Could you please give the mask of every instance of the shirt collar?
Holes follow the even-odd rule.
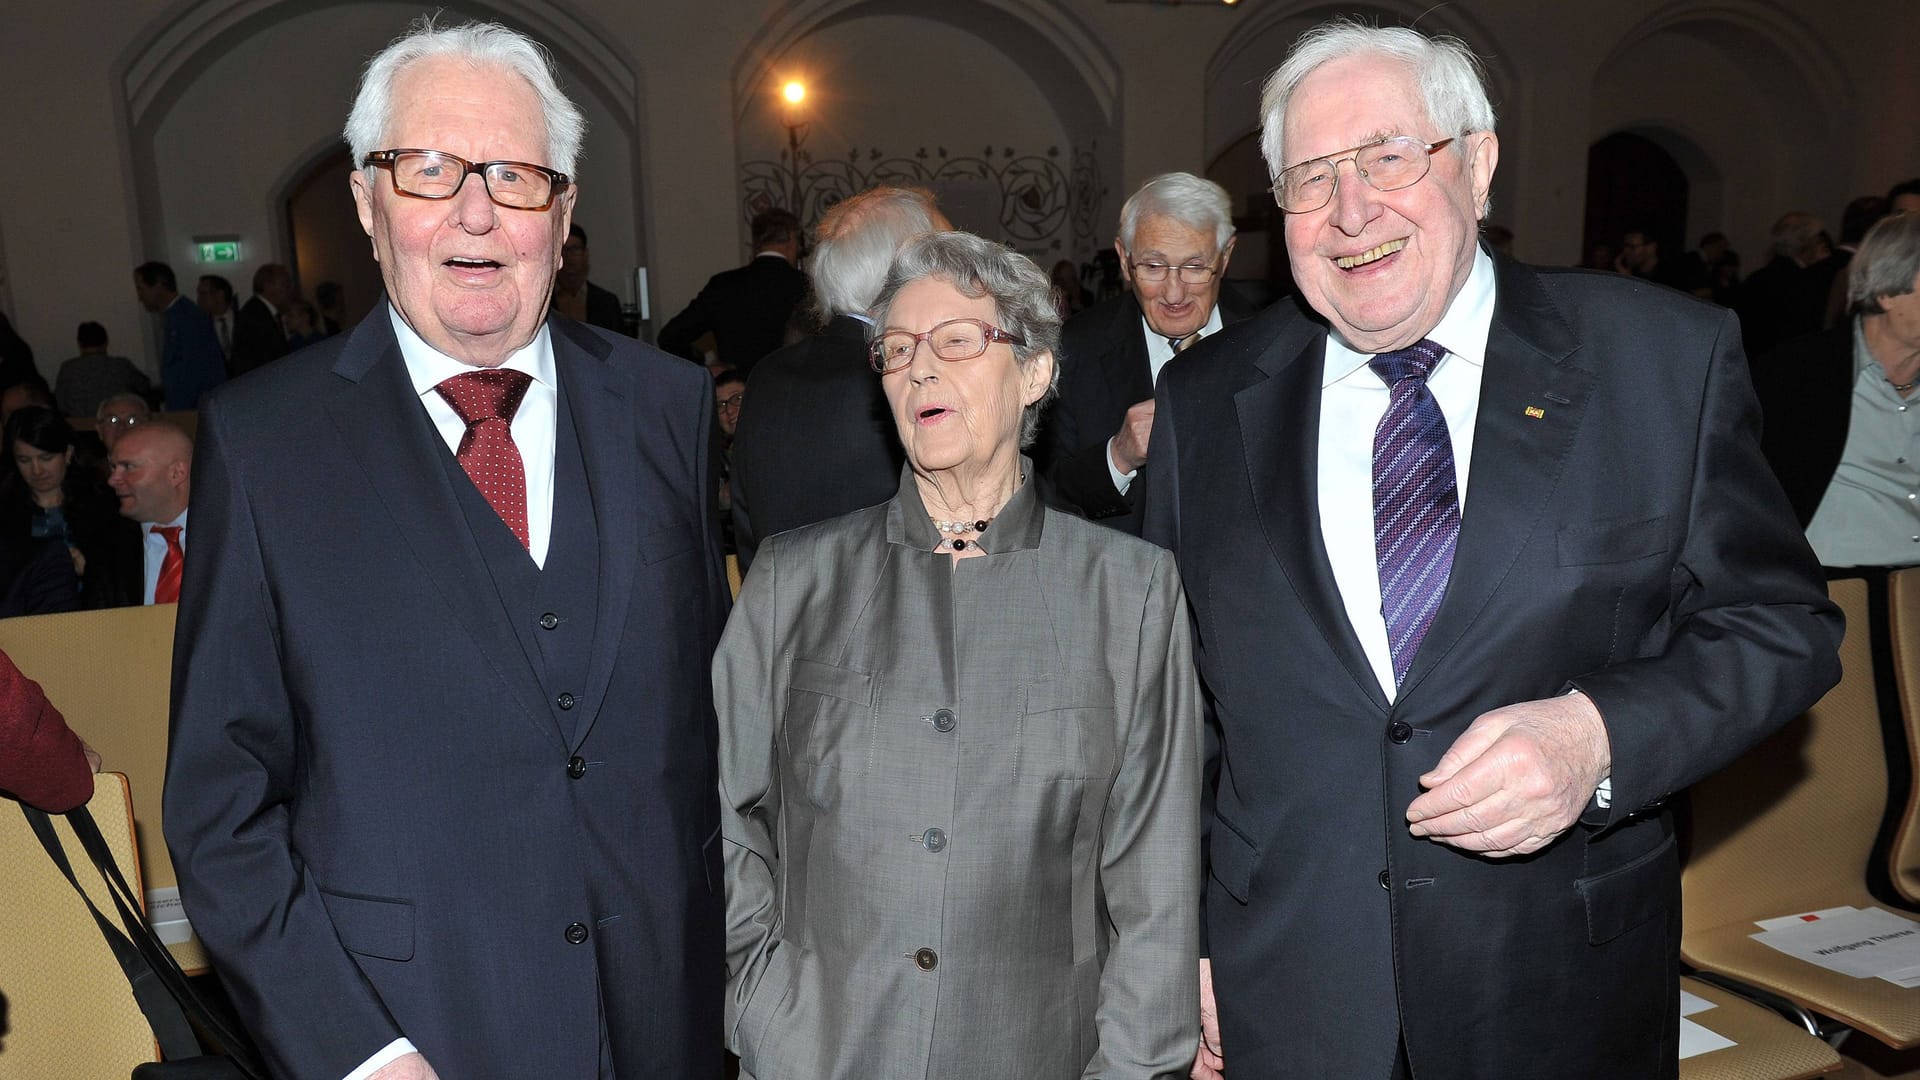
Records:
[[[1021,474],[1026,478],[992,520],[989,528],[976,539],[970,537],[968,541],[990,554],[1038,548],[1043,530],[1044,509],[1037,495],[1037,481],[1031,460],[1024,453],[1020,459]],[[886,528],[887,541],[930,553],[943,537],[931,522],[909,463],[902,466],[900,486],[896,497],[888,506]]]
[[[170,521],[143,523],[143,529],[149,534],[153,534],[158,528],[177,526],[184,528],[187,522],[189,510],[184,508],[180,514]]]
[[[396,308],[389,304],[390,320],[412,384],[417,394],[424,399],[445,379],[477,369],[445,355],[426,343],[399,314]],[[530,342],[510,355],[500,368],[521,371],[543,386],[551,389],[557,386],[551,338],[547,324],[543,322]]]
[[[1425,337],[1446,349],[1447,353],[1477,367],[1483,366],[1495,305],[1495,276],[1491,259],[1485,250],[1476,247],[1472,268],[1460,292],[1453,298],[1438,324]],[[1348,377],[1370,361],[1374,354],[1357,352],[1330,330],[1327,339],[1322,386],[1330,386]]]
[[[1143,312],[1141,319],[1141,327],[1144,335],[1150,363],[1163,364],[1176,354],[1168,338],[1161,334],[1148,323]],[[1220,331],[1224,325],[1217,302],[1210,314],[1207,322],[1199,330],[1202,340]]]
[[[1862,373],[1872,369],[1880,369],[1880,365],[1867,345],[1864,330],[1864,316],[1855,315],[1852,322],[1852,331],[1854,374],[1856,382]],[[1879,375],[1884,376],[1884,369],[1877,371]]]

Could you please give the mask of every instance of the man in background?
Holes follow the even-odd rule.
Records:
[[[240,309],[236,318],[232,348],[229,353],[228,371],[230,378],[244,374],[284,355],[288,350],[288,341],[282,321],[282,316],[290,302],[296,299],[292,274],[286,266],[269,262],[256,269],[252,282],[253,294]]]
[[[798,267],[802,228],[797,218],[786,209],[774,208],[758,213],[749,225],[754,256],[747,265],[714,275],[690,304],[661,328],[657,341],[663,349],[699,363],[706,359],[695,343],[711,334],[717,366],[732,369],[748,379],[762,357],[783,345],[808,288],[807,277]]]
[[[225,359],[210,316],[178,293],[174,271],[164,262],[152,261],[140,265],[133,273],[137,299],[147,311],[163,315],[164,323],[160,372],[165,408],[176,411],[196,409],[201,394],[225,380]]]
[[[76,334],[78,355],[62,362],[57,374],[54,392],[60,411],[70,417],[92,416],[105,400],[117,394],[126,393],[144,398],[151,388],[149,378],[126,357],[108,354],[109,342],[107,331],[100,323],[90,321],[79,324]]]

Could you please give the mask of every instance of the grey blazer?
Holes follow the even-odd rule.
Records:
[[[1033,1079],[1185,1077],[1196,1050],[1201,706],[1181,585],[1168,552],[1042,505],[1026,483],[982,535],[987,557],[955,561],[932,550],[939,539],[907,471],[892,501],[772,538],[761,548],[715,658],[728,912],[728,1042],[757,1080],[1023,1077]]]

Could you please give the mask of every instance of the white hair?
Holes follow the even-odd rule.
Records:
[[[1223,249],[1234,233],[1229,195],[1220,185],[1189,173],[1171,172],[1150,178],[1129,198],[1122,208],[1120,218],[1120,238],[1122,246],[1131,251],[1140,220],[1150,216],[1168,217],[1198,231],[1214,233],[1216,251]]]
[[[1284,120],[1292,95],[1313,71],[1327,62],[1365,55],[1381,56],[1404,62],[1413,71],[1423,97],[1428,120],[1436,126],[1439,138],[1455,137],[1474,131],[1494,132],[1496,119],[1486,91],[1483,65],[1464,42],[1449,36],[1432,37],[1410,28],[1374,26],[1340,16],[1314,27],[1297,40],[1282,63],[1263,84],[1261,103],[1262,128],[1261,149],[1272,177],[1290,164],[1284,144]],[[1405,132],[1423,139],[1435,137],[1436,132]]]
[[[518,31],[493,23],[469,23],[447,27],[434,26],[433,16],[423,16],[371,60],[364,72],[343,133],[357,168],[365,168],[367,154],[383,147],[394,114],[393,86],[401,72],[414,62],[431,57],[454,57],[474,67],[499,66],[523,77],[539,97],[547,131],[548,161],[537,163],[572,176],[587,125],[579,110],[558,86],[550,54],[542,45]]]
[[[866,312],[873,305],[886,282],[888,271],[900,247],[913,236],[936,231],[933,194],[923,189],[881,185],[839,201],[824,214],[815,229],[815,247],[807,268],[822,317]]]

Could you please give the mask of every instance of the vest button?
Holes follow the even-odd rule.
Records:
[[[577,945],[585,943],[589,937],[588,929],[584,924],[576,922],[569,925],[565,931],[565,940],[570,944]]]
[[[923,844],[926,850],[933,853],[938,853],[946,847],[948,838],[942,829],[930,828],[923,835]]]
[[[550,631],[556,629],[559,624],[560,620],[556,613],[548,612],[541,615],[539,621],[539,625],[542,629]]]
[[[562,692],[556,699],[556,703],[561,710],[571,710],[574,706],[576,702],[575,696],[569,692]]]
[[[917,967],[923,971],[932,971],[938,966],[938,954],[930,948],[923,947],[913,954],[913,959]]]
[[[1389,871],[1383,869],[1378,876],[1378,883],[1384,889],[1391,891],[1391,879]]]
[[[1395,721],[1389,725],[1387,734],[1390,741],[1395,744],[1403,744],[1409,741],[1413,734],[1413,727],[1404,721]]]
[[[583,758],[579,756],[574,756],[567,762],[566,773],[570,778],[578,780],[584,776],[587,766]]]
[[[943,708],[938,710],[933,714],[932,723],[936,731],[943,733],[951,732],[956,726],[956,715],[949,709]]]

